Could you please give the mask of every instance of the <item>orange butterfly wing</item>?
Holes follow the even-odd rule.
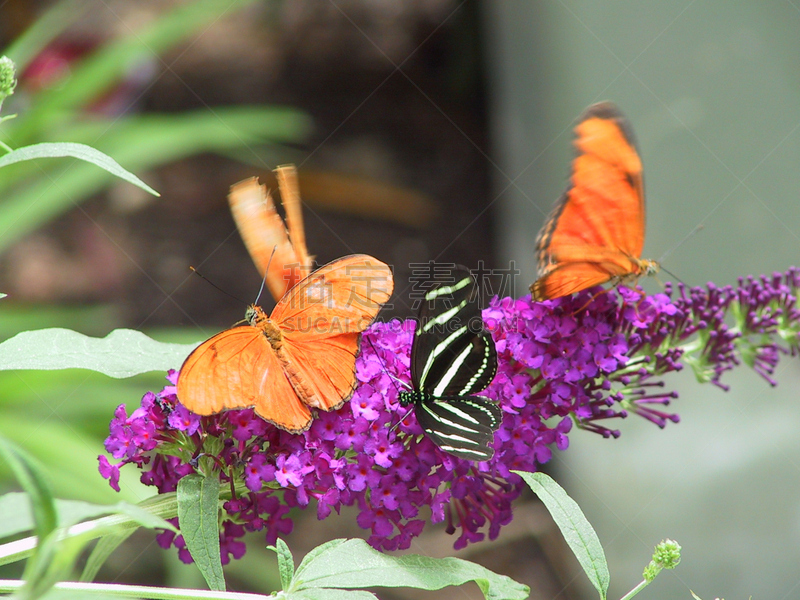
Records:
[[[654,262],[639,259],[644,243],[645,211],[641,162],[628,123],[612,103],[601,103],[592,106],[581,116],[576,132],[577,155],[572,164],[571,184],[559,200],[537,239],[537,257],[539,265],[539,278],[531,287],[533,300],[541,300],[563,296],[618,278],[623,278],[656,268]]]
[[[303,404],[284,373],[284,369],[263,331],[258,327],[247,325],[226,330],[214,336],[202,344],[189,355],[181,368],[177,384],[177,395],[182,404],[196,414],[209,415],[228,409],[254,407],[256,413],[263,418],[288,431],[295,433],[308,429],[311,422],[311,413],[307,406]]]
[[[309,407],[332,410],[342,405],[356,387],[355,362],[359,347],[359,334],[372,322],[382,306],[390,297],[393,287],[392,271],[383,263],[367,255],[352,255],[333,262],[319,269],[293,287],[280,301],[268,320],[260,308],[252,307],[251,325],[229,329],[209,339],[192,352],[181,367],[177,387],[178,398],[190,411],[207,416],[225,409],[253,407],[259,416],[290,432],[296,433],[307,429],[312,421]]]
[[[289,165],[276,169],[283,205],[286,212],[286,226],[278,213],[273,198],[265,186],[259,184],[257,178],[251,178],[232,185],[228,197],[229,205],[240,234],[261,276],[266,278],[267,285],[273,298],[279,299],[300,280],[310,274],[311,260],[306,248],[296,170]]]
[[[324,266],[296,285],[275,307],[270,319],[281,329],[283,343],[280,354],[287,374],[299,396],[309,406],[329,410],[339,407],[351,394],[355,386],[355,362],[359,349],[359,334],[372,322],[382,306],[390,298],[393,288],[392,273],[388,266],[374,258],[366,255],[350,255]]]

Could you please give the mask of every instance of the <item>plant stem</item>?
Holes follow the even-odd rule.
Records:
[[[647,586],[650,583],[646,580],[644,580],[641,582],[624,596],[620,600],[629,600],[632,598]]]
[[[79,590],[82,596],[90,597],[96,595],[106,597],[110,595],[121,597],[142,598],[158,600],[181,600],[193,598],[228,600],[263,600],[269,596],[256,594],[233,592],[221,592],[206,590],[154,587],[148,586],[99,583],[71,582],[61,582],[54,585],[54,589],[74,592]],[[26,583],[21,580],[0,580],[0,593],[12,593],[20,589]]]

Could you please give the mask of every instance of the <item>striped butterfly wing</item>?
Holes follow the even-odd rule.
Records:
[[[479,305],[470,299],[475,289],[475,283],[467,269],[459,266],[452,270],[452,275],[446,280],[439,281],[426,293],[420,309],[411,354],[412,380],[416,389],[433,396],[464,396],[483,390],[491,383],[497,371],[497,355],[491,335],[484,330]]]
[[[499,428],[502,418],[502,411],[495,402],[480,396],[465,396],[435,397],[420,394],[415,401],[415,417],[420,425],[433,442],[443,450],[457,457],[475,461],[486,461],[493,457],[494,451],[488,444],[493,441],[494,431]]]
[[[498,405],[489,399],[471,394],[487,388],[497,371],[497,357],[494,343],[489,333],[484,331],[479,306],[471,298],[475,285],[469,271],[462,267],[456,267],[447,281],[439,281],[426,293],[420,310],[412,348],[411,366],[414,391],[401,393],[401,403],[406,404],[414,402],[416,419],[428,436],[443,450],[458,457],[470,460],[487,460],[493,456],[493,450],[488,446],[502,419],[502,413]]]

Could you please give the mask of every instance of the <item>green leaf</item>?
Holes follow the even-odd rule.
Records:
[[[0,157],[0,168],[14,163],[41,158],[52,158],[71,157],[91,163],[124,180],[156,196],[161,195],[151,188],[137,177],[120,166],[115,160],[101,152],[87,145],[75,143],[61,142],[59,143],[41,143],[23,147],[12,151]]]
[[[59,527],[68,527],[86,520],[99,517],[104,515],[115,514],[125,515],[138,524],[148,528],[166,528],[177,532],[176,528],[166,521],[138,506],[124,502],[120,502],[112,505],[95,504],[82,501],[56,499],[54,503]],[[34,524],[30,511],[30,498],[27,493],[17,492],[11,492],[0,497],[0,537],[5,537],[32,529]]]
[[[129,35],[113,40],[85,58],[72,65],[71,74],[65,85],[57,86],[37,94],[26,116],[26,125],[13,135],[14,139],[28,139],[43,129],[48,129],[68,119],[71,111],[86,106],[109,89],[135,66],[143,61],[150,60],[181,43],[193,34],[199,35],[213,23],[255,0],[195,0],[177,6]]]
[[[306,566],[315,560],[319,556],[334,549],[348,541],[347,539],[341,538],[337,539],[331,540],[320,545],[308,552],[301,562],[301,563],[297,570],[302,570],[306,568]]]
[[[287,595],[293,597],[296,592],[318,590],[326,588],[345,589],[372,587],[410,587],[428,590],[436,590],[449,586],[456,586],[474,580],[487,599],[522,600],[528,597],[530,589],[505,576],[497,574],[479,565],[455,558],[439,559],[416,555],[387,556],[372,548],[363,540],[353,539],[345,541],[336,540],[322,552],[317,553],[312,560],[303,562],[297,570]],[[315,595],[304,595],[305,598],[315,598]]]
[[[63,0],[51,6],[42,14],[18,37],[2,53],[7,55],[15,62],[18,72],[23,72],[33,58],[37,55],[54,39],[79,19],[84,17],[89,7],[85,3],[82,8],[76,0]]]
[[[592,584],[598,591],[602,599],[606,598],[610,578],[606,559],[599,538],[576,502],[568,496],[564,489],[545,473],[530,473],[522,471],[512,471],[521,477],[539,497],[547,508]]]
[[[173,115],[143,115],[119,118],[111,129],[108,122],[76,125],[61,134],[71,141],[90,141],[107,154],[127,165],[129,169],[140,172],[191,155],[271,142],[299,141],[310,129],[310,121],[304,114],[292,108],[235,106],[215,108],[213,113],[205,110]],[[42,177],[41,169],[26,171],[26,162],[16,167],[11,178],[4,171],[0,180],[0,219],[0,229],[4,234],[0,239],[0,252],[31,231],[100,190],[110,182],[110,175],[87,164],[77,162],[65,171],[55,174],[48,171],[48,177]]]
[[[151,371],[166,371],[180,366],[184,360],[197,344],[175,344],[158,342],[135,330],[123,329],[114,330],[104,338],[92,338],[68,329],[52,328],[20,333],[0,344],[0,370],[24,369],[43,370],[53,370],[75,368],[89,369],[116,378],[123,378]]]
[[[0,547],[0,566],[32,556],[28,564],[39,563],[33,572],[41,574],[49,571],[47,565],[59,559],[64,564],[63,557],[67,557],[68,567],[84,546],[92,540],[133,530],[140,526],[152,528],[163,528],[178,532],[173,525],[163,520],[177,517],[177,502],[175,492],[155,495],[135,505],[124,503],[112,505],[95,505],[87,509],[82,509],[85,514],[89,512],[108,515],[99,518],[83,522],[68,528],[58,528],[36,546],[37,538],[30,538]],[[42,551],[47,553],[46,559],[41,559]],[[58,544],[64,544],[63,553]]]
[[[105,536],[98,541],[88,558],[80,577],[80,581],[85,582],[93,581],[101,567],[112,553],[126,540],[134,533],[135,529],[129,529],[131,530]]]
[[[14,445],[4,438],[0,437],[0,455],[10,467],[23,489],[27,492],[34,519],[34,526],[37,536],[41,539],[51,534],[57,528],[58,520],[55,505],[48,483],[42,475],[38,466],[19,449]]]
[[[216,476],[205,477],[198,475],[187,475],[178,482],[177,493],[179,526],[187,547],[195,563],[211,589],[215,591],[225,591],[225,583],[221,561],[218,524],[219,498],[220,482]]]
[[[287,544],[281,538],[277,538],[276,546],[270,546],[267,548],[276,551],[282,588],[284,590],[288,589],[291,584],[294,573],[294,562],[292,554]]]
[[[289,600],[379,600],[377,596],[369,592],[360,590],[352,590],[330,589],[318,588],[293,592],[284,596]]]

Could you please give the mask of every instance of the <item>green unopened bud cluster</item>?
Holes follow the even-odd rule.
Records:
[[[645,580],[649,583],[659,574],[662,569],[674,569],[680,562],[680,555],[681,547],[677,542],[667,539],[659,543],[656,547],[651,561],[644,571],[643,576]]]
[[[0,108],[4,100],[13,93],[17,83],[15,65],[8,57],[2,56],[0,59]]]

